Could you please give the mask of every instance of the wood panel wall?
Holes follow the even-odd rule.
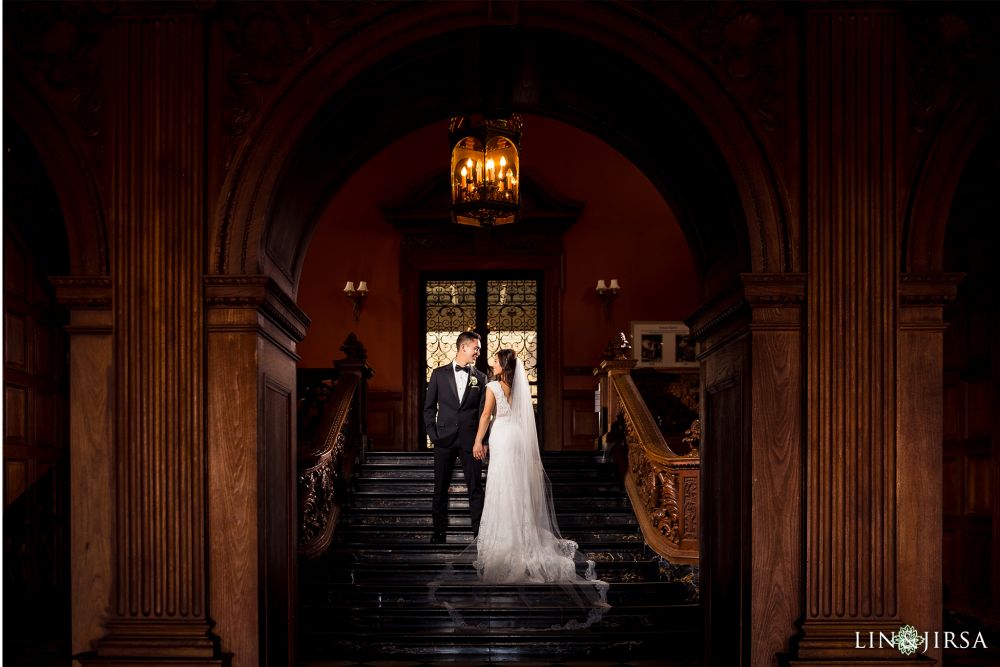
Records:
[[[32,224],[31,219],[13,221],[5,200],[4,221],[3,443],[4,535],[3,560],[4,584],[4,659],[14,662],[38,659],[47,652],[68,650],[70,627],[69,603],[71,594],[70,565],[70,490],[66,337],[64,333],[65,313],[58,305],[34,255],[46,248],[31,249],[17,231],[16,224]],[[55,612],[51,607],[54,603],[62,607]],[[7,191],[4,198],[18,195]]]
[[[403,413],[403,397],[401,392],[385,391],[368,391],[368,434],[372,450],[381,451],[415,451],[415,447],[407,445],[404,440]]]
[[[563,390],[563,437],[561,449],[565,451],[597,451],[598,425],[598,416],[594,409],[594,392],[585,390]]]

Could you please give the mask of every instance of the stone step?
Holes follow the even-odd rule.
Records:
[[[367,585],[407,584],[416,581],[430,581],[441,577],[450,561],[415,561],[401,567],[398,563],[387,563],[379,558],[365,560],[363,555],[356,559],[353,554],[339,554],[339,558],[331,558],[313,569],[305,564],[300,572],[308,574],[310,581]],[[637,557],[632,560],[607,561],[600,563],[597,573],[600,579],[612,583],[656,582],[660,580],[658,562]],[[463,572],[471,572],[471,566],[454,565],[454,569]]]
[[[319,666],[330,660],[431,662],[435,664],[508,663],[531,661],[541,664],[593,659],[616,662],[662,659],[667,646],[673,664],[698,661],[702,639],[702,614],[691,578],[658,558],[645,544],[634,513],[617,473],[593,453],[543,454],[562,535],[579,543],[581,559],[595,560],[597,577],[608,584],[607,598],[610,605],[589,627],[566,629],[567,622],[584,620],[589,610],[579,608],[559,585],[490,586],[476,581],[470,563],[455,563],[472,542],[466,487],[459,469],[449,489],[449,527],[445,544],[430,544],[433,453],[369,453],[365,463],[356,468],[350,498],[345,505],[330,549],[316,560],[300,562],[300,663]],[[578,573],[583,575],[587,565],[579,563]]]
[[[369,573],[375,579],[408,583],[433,579],[435,574],[449,567],[471,571],[471,561],[475,554],[467,544],[433,544],[436,548],[423,551],[407,550],[401,546],[389,545],[380,551],[376,544],[349,550],[331,549],[319,559],[300,563],[301,571],[314,577],[317,582],[336,581],[339,574]],[[645,568],[651,577],[659,573],[660,560],[643,548],[608,552],[580,550],[577,555],[577,560],[581,568],[592,560],[602,573],[607,570],[623,571]]]
[[[647,630],[620,628],[614,632],[607,631],[593,632],[556,630],[548,632],[505,633],[502,628],[492,632],[460,630],[445,636],[434,633],[396,633],[385,627],[373,632],[360,632],[345,636],[331,631],[302,633],[305,647],[301,654],[307,665],[318,657],[331,655],[359,660],[410,660],[435,664],[515,664],[533,661],[546,665],[573,660],[605,659],[619,665],[638,660],[662,660],[667,653],[672,664],[697,663],[701,651],[702,631],[699,627],[655,628]]]
[[[354,494],[345,505],[345,511],[352,513],[385,512],[387,509],[401,511],[425,512],[430,513],[432,505],[432,493],[397,495]],[[564,511],[569,512],[584,510],[606,513],[620,512],[634,514],[629,499],[618,496],[609,496],[604,498],[584,497],[565,497],[554,500],[555,507],[557,514]],[[469,510],[467,494],[449,494],[448,503],[449,509],[456,512],[456,516]]]
[[[512,610],[557,609],[567,603],[566,590],[590,589],[588,581],[566,587],[558,584],[519,584],[515,585],[472,583],[441,583],[432,588],[433,579],[416,583],[317,583],[300,593],[302,605],[328,606],[332,609],[357,608],[402,608],[431,610],[430,599],[431,594],[439,601],[448,601],[465,609],[482,610],[506,608]],[[613,607],[653,609],[686,604],[690,595],[690,588],[682,582],[654,582],[614,583],[608,587],[607,600]]]
[[[366,544],[396,544],[406,542],[429,543],[433,531],[431,526],[378,526],[356,525],[345,531],[335,531],[334,542],[339,545],[362,546]],[[571,539],[581,545],[605,546],[615,544],[642,544],[643,540],[638,525],[627,531],[625,527],[607,527],[598,527],[580,528],[571,533],[563,531],[564,539]],[[449,525],[446,536],[448,542],[470,543],[472,539],[471,528],[467,523],[460,525],[457,520]]]
[[[327,614],[325,608],[315,609],[302,606],[306,619],[301,626],[303,632],[339,634],[328,629],[332,626],[348,626],[353,633],[391,629],[393,633],[434,634],[445,636],[460,631],[488,630],[524,633],[529,629],[545,631],[561,626],[581,624],[588,620],[589,609],[538,608],[526,613],[523,609],[504,609],[484,610],[457,609],[452,612],[442,609],[393,609],[385,607],[370,609],[343,609],[336,615]],[[691,616],[701,613],[697,606],[650,607],[630,608],[618,606],[602,611],[596,611],[587,632],[615,632],[625,627],[641,631],[659,627],[690,627]]]
[[[373,466],[366,464],[354,472],[354,479],[377,480],[420,480],[432,481],[434,477],[433,468],[424,466],[416,467],[386,466]],[[611,475],[604,471],[561,469],[547,469],[546,474],[551,481],[571,481],[581,483],[588,481],[600,481],[616,484],[618,483]],[[455,471],[454,478],[461,478],[463,474],[460,469]],[[484,465],[483,471],[488,477],[489,467]]]
[[[365,455],[364,464],[392,464],[392,463],[413,465],[418,464],[433,466],[434,455],[433,451],[409,452],[368,451]],[[594,452],[541,452],[541,458],[544,466],[576,465],[583,464],[590,466],[606,466],[611,465],[604,462],[601,454]]]
[[[343,514],[336,530],[355,527],[376,528],[405,527],[432,527],[432,517],[430,511],[416,511],[400,508],[370,512],[356,512],[352,510]],[[633,528],[638,526],[638,520],[633,515],[620,512],[612,513],[560,512],[558,516],[559,526],[562,532],[571,532],[573,528],[600,525],[602,529],[610,529],[618,527]],[[467,512],[449,513],[449,526],[454,527],[471,525],[471,518]]]
[[[433,480],[429,478],[425,480],[403,479],[371,479],[363,477],[355,477],[351,483],[355,494],[381,495],[391,494],[406,495],[433,495]],[[551,487],[553,498],[570,497],[620,497],[623,492],[622,484],[615,482],[596,481],[592,483],[576,481],[552,480]],[[449,486],[449,494],[467,494],[467,487],[459,472]]]

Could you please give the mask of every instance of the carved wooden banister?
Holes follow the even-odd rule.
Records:
[[[312,437],[300,449],[298,459],[298,482],[300,517],[298,550],[300,555],[310,558],[320,555],[329,547],[339,515],[343,495],[355,461],[363,451],[366,443],[365,414],[366,381],[374,374],[366,365],[364,348],[351,333],[342,349],[348,354],[346,359],[335,362],[336,382],[328,399],[320,402],[323,406],[322,416]]]
[[[606,360],[595,373],[601,376],[601,406],[607,410],[609,423],[617,425],[618,437],[627,445],[627,459],[624,472],[626,488],[647,544],[660,555],[674,563],[697,563],[699,550],[698,541],[700,461],[695,443],[700,435],[698,421],[692,424],[683,441],[691,450],[684,454],[677,453],[665,437],[630,374],[634,360]]]

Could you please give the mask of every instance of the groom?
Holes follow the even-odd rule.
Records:
[[[475,368],[474,364],[481,351],[480,336],[474,332],[463,332],[458,336],[456,357],[453,362],[433,370],[429,381],[424,408],[424,423],[427,434],[434,445],[433,534],[431,539],[432,543],[445,543],[448,520],[448,490],[452,479],[456,456],[461,460],[465,480],[467,484],[473,536],[478,535],[484,500],[484,486],[482,476],[482,459],[486,452],[473,452],[473,446],[484,404],[486,376]]]

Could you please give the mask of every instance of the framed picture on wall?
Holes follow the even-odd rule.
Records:
[[[631,321],[631,327],[633,355],[637,362],[636,367],[696,367],[695,350],[688,337],[688,327],[681,321]]]

